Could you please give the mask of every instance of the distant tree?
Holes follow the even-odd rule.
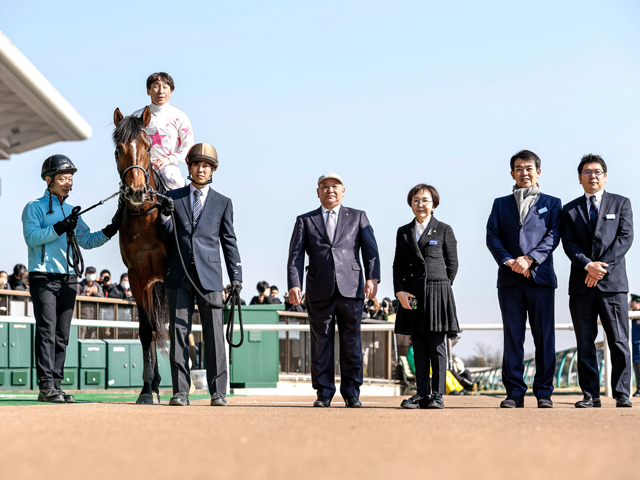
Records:
[[[492,367],[501,366],[502,356],[502,350],[494,348],[486,343],[480,342],[476,344],[475,353],[472,357],[465,359],[464,362],[466,367]]]

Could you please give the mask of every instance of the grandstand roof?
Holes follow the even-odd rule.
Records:
[[[92,132],[91,127],[69,103],[21,52],[10,41],[0,30],[0,159],[9,159],[11,154],[20,153],[59,141],[76,141],[88,139]]]

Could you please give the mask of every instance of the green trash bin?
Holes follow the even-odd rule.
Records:
[[[31,342],[32,328],[32,324],[22,323],[0,323],[0,370],[0,390],[29,390],[32,384],[31,379],[31,358],[33,350]]]
[[[33,350],[31,342],[32,330],[32,325],[24,323],[7,323],[8,331],[8,364],[9,368],[31,368],[31,358]]]
[[[79,383],[80,389],[105,389],[106,379],[106,345],[104,341],[100,340],[94,340],[82,339],[78,341],[79,359]]]
[[[127,340],[105,339],[107,360],[106,377],[107,375],[106,384],[107,388],[131,387],[131,354],[132,340]]]
[[[230,367],[230,388],[273,388],[277,386],[279,370],[279,345],[278,332],[252,331],[245,331],[244,342],[240,348],[232,349],[232,363]],[[244,325],[259,324],[269,324],[277,325],[279,321],[278,311],[284,310],[284,305],[254,305],[242,307],[243,321]],[[224,307],[224,320],[226,325],[229,315],[230,307]],[[240,339],[240,332],[235,332],[233,336],[233,343],[237,344]],[[238,313],[236,309],[235,318],[235,323],[238,324]]]

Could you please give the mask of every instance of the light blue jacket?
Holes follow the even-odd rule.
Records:
[[[76,274],[72,268],[68,271],[67,252],[67,238],[66,233],[60,236],[55,232],[53,225],[67,217],[71,213],[73,206],[59,200],[57,196],[53,196],[52,208],[53,213],[48,214],[50,193],[47,189],[44,196],[27,204],[22,212],[23,233],[28,249],[28,271],[66,274]],[[110,239],[101,231],[92,233],[80,216],[75,232],[78,243],[83,249],[90,249],[98,247],[106,243]]]

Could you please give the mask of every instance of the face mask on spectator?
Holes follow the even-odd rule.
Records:
[[[92,282],[96,280],[96,274],[90,274],[86,275],[86,281]]]
[[[130,285],[128,281],[125,281],[121,282],[121,285],[123,289],[128,290],[130,287]]]
[[[3,277],[0,277],[0,286],[3,286],[7,284],[7,279]]]

